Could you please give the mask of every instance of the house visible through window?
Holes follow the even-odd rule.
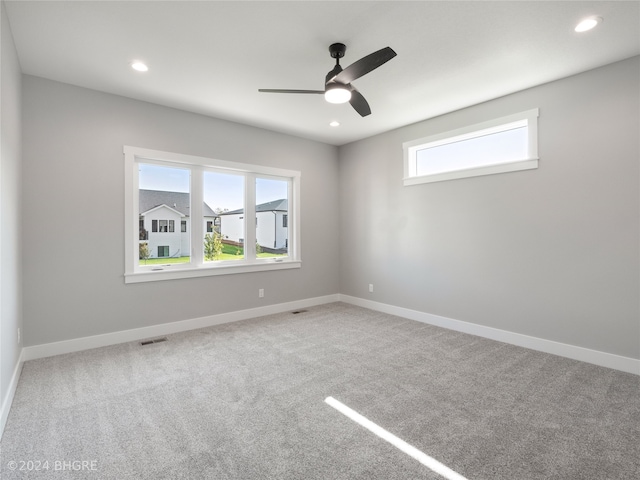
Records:
[[[411,185],[456,179],[461,178],[532,169],[538,168],[537,143],[537,128],[538,108],[529,111],[442,133],[403,144],[405,160],[405,172],[404,185]]]
[[[190,239],[176,230],[176,222],[180,223],[182,232],[186,232],[190,217],[191,206],[190,185],[190,173],[188,169],[165,165],[143,162],[137,162],[137,188],[139,226],[140,232],[146,232],[146,237],[140,237],[140,241],[144,240],[149,246],[145,249],[140,249],[139,264],[152,267],[156,258],[171,256],[175,263],[186,264],[190,263]],[[166,247],[170,250],[171,254],[167,253]]]
[[[256,177],[256,223],[255,227],[257,244],[259,249],[258,255],[264,258],[280,258],[288,256],[287,240],[288,232],[284,225],[284,218],[288,213],[288,207],[289,187],[288,182],[278,179],[266,177]]]

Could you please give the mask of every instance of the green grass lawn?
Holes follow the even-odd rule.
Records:
[[[190,261],[190,257],[184,256],[186,257],[165,258],[167,257],[159,258],[155,258],[144,260],[140,260],[140,265],[159,265],[174,264],[187,263]],[[223,250],[219,260],[239,260],[243,259],[243,248],[231,245],[223,244]],[[259,258],[266,258],[283,257],[287,255],[281,254],[260,253],[256,256]]]
[[[161,265],[172,264],[187,263],[190,261],[190,257],[181,257],[169,258],[165,257],[159,258],[152,258],[145,260],[140,260],[140,265]]]

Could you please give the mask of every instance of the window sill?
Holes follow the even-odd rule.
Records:
[[[503,173],[526,170],[534,169],[538,168],[538,158],[523,160],[518,161],[460,170],[428,175],[409,177],[403,179],[404,186],[416,185],[420,184],[437,182],[479,176]]]
[[[150,270],[135,272],[125,273],[124,278],[126,284],[180,279],[187,278],[193,278],[222,275],[246,273],[301,268],[301,261],[297,260],[285,260],[279,261],[273,260],[258,263],[237,265],[211,266],[191,267],[185,268],[178,265],[165,266],[163,270]]]

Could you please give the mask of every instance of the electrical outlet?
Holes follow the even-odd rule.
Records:
[[[374,290],[372,289],[374,288],[373,285],[374,284],[369,284],[369,292],[372,293],[373,293]]]
[[[264,298],[264,289],[260,288],[262,289],[259,289],[259,298]]]

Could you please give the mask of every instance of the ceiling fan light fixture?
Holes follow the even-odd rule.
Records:
[[[326,86],[325,94],[325,98],[327,102],[335,104],[340,104],[348,102],[351,98],[351,92],[346,86],[338,84],[330,84]]]

